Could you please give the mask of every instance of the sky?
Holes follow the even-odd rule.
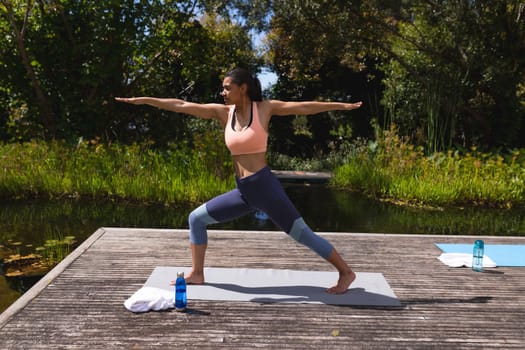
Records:
[[[259,73],[257,77],[258,77],[261,83],[261,88],[262,86],[263,90],[269,87],[275,83],[277,79],[277,75],[273,72],[267,69],[265,69],[260,73]]]
[[[254,48],[259,55],[263,54],[265,50],[269,50],[265,42],[266,32],[260,32],[253,30],[248,34],[251,36],[252,44]],[[269,87],[275,83],[277,79],[277,75],[272,71],[266,68],[264,68],[257,76],[261,82],[261,86],[263,90]]]

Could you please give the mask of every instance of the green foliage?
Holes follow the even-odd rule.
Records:
[[[516,150],[506,155],[483,153],[474,148],[464,154],[452,151],[435,153],[427,157],[421,147],[415,147],[409,143],[407,138],[399,137],[397,128],[393,127],[377,136],[377,144],[361,145],[358,153],[344,165],[336,170],[333,185],[343,187],[357,189],[376,197],[403,203],[435,206],[460,205],[477,205],[499,207],[508,207],[525,204],[525,150]]]
[[[415,135],[413,141],[423,145],[431,152],[447,149],[454,145],[470,146],[478,144],[486,147],[523,145],[521,135],[524,129],[525,111],[523,107],[523,96],[519,94],[519,86],[524,83],[525,59],[525,22],[522,17],[524,10],[523,4],[516,2],[485,0],[471,1],[453,1],[415,2],[404,9],[411,14],[410,20],[399,21],[397,35],[388,37],[390,50],[384,54],[388,58],[383,66],[385,88],[383,102],[391,111],[391,121],[398,124],[403,134]]]
[[[171,145],[170,149],[162,151],[143,145],[135,144],[127,146],[117,144],[103,145],[95,141],[79,143],[77,147],[69,146],[61,142],[36,142],[4,145],[0,146],[0,166],[3,170],[0,176],[0,196],[5,197],[80,197],[124,199],[143,202],[178,203],[199,202],[230,189],[232,182],[230,161],[225,161],[224,150],[218,147],[211,136],[203,135],[201,147],[206,149],[210,155],[205,157],[199,150],[193,152],[185,145]],[[211,168],[210,160],[213,156],[224,161]]]
[[[376,118],[384,127],[394,121],[403,135],[411,135],[413,143],[424,146],[429,153],[455,147],[522,147],[525,127],[525,6],[518,1],[488,0],[422,1],[324,1],[205,0],[163,1],[159,0],[137,1],[90,0],[16,1],[0,0],[0,139],[15,141],[48,138],[75,140],[78,136],[128,143],[152,140],[161,145],[192,139],[196,127],[204,131],[207,126],[148,107],[125,106],[114,102],[113,96],[149,95],[182,97],[197,102],[216,102],[221,76],[233,66],[243,66],[257,72],[264,58],[268,67],[277,73],[279,79],[269,96],[285,100],[361,100],[366,103],[349,118],[336,113],[296,121],[292,118],[275,118],[272,125],[272,151],[310,158],[319,151],[313,149],[314,143],[326,153],[337,139],[336,132],[342,128],[351,128],[354,137],[371,137],[370,118]],[[261,54],[254,52],[250,36],[262,29],[268,31],[265,41],[268,51]]]
[[[290,99],[333,98],[349,95],[366,103],[356,114],[358,121],[367,117],[383,119],[383,126],[395,121],[403,135],[412,135],[412,142],[425,146],[426,152],[440,151],[454,146],[513,147],[524,145],[520,136],[525,129],[525,101],[523,91],[525,73],[525,6],[517,1],[503,1],[483,0],[469,1],[458,0],[454,1],[297,1],[273,2],[271,7],[274,14],[270,23],[268,64],[278,73],[279,81],[273,92]],[[368,136],[366,123],[352,125],[355,136]],[[293,133],[293,126],[279,124],[280,138]]]
[[[10,5],[0,12],[0,106],[0,126],[9,125],[2,136],[4,140],[28,140],[45,136],[54,138],[72,140],[80,136],[89,139],[97,137],[124,142],[140,141],[151,139],[163,144],[186,137],[185,119],[175,118],[167,113],[153,110],[133,108],[115,103],[112,97],[133,95],[178,96],[200,102],[215,101],[222,74],[234,65],[241,65],[251,68],[258,66],[248,35],[237,26],[218,19],[212,23],[199,10],[194,1],[119,1],[107,0],[93,1],[59,0],[43,2],[5,2]],[[18,113],[23,106],[27,107],[26,117],[21,121]],[[16,35],[22,27],[25,32]]]

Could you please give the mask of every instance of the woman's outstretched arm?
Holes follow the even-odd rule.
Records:
[[[190,102],[184,100],[173,98],[138,97],[128,98],[115,97],[116,101],[128,103],[136,105],[141,105],[145,104],[162,109],[179,113],[183,113],[204,119],[216,119],[222,121],[226,120],[227,118],[229,107],[222,104],[202,104]]]
[[[310,101],[296,102],[291,102],[275,100],[270,100],[269,103],[271,111],[270,114],[273,115],[283,116],[288,115],[310,115],[329,111],[340,110],[351,110],[359,108],[362,104],[362,102],[351,103],[335,102]]]

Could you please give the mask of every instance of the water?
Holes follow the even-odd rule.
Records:
[[[324,185],[284,184],[286,191],[313,231],[346,232],[464,235],[492,235],[525,236],[525,209],[514,210],[468,209],[426,210],[400,207],[367,199],[359,194],[327,189]],[[30,201],[11,201],[0,201],[0,245],[9,246],[18,243],[16,249],[22,254],[29,254],[48,240],[68,236],[76,236],[77,245],[101,227],[187,228],[187,216],[193,207],[167,207],[160,205],[139,205],[127,203],[80,201],[69,200],[53,201],[34,200]],[[39,277],[29,278],[12,278],[6,279],[0,274],[0,312],[4,309],[22,293],[35,283]],[[213,225],[211,229],[257,230],[278,230],[271,221],[257,218],[254,214],[229,223]]]

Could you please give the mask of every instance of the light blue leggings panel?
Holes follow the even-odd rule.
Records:
[[[207,244],[207,225],[219,222],[209,215],[205,204],[203,204],[190,213],[189,217],[190,239],[191,243],[196,244]]]
[[[306,246],[314,251],[322,257],[327,259],[333,250],[333,246],[327,240],[320,236],[315,234],[305,222],[302,217],[295,219],[289,235],[298,242]]]

